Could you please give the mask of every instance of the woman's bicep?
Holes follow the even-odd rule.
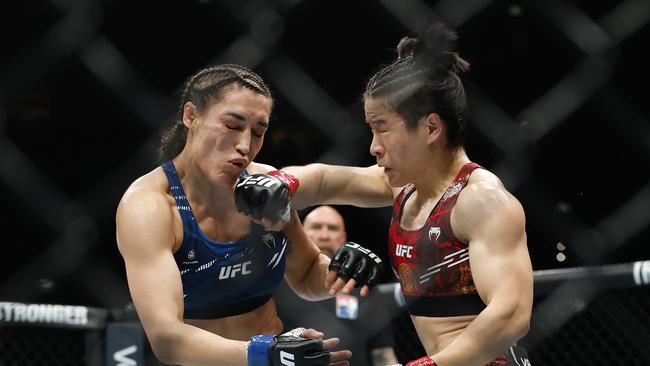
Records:
[[[525,217],[523,209],[517,200],[508,195],[486,191],[480,193],[483,201],[469,207],[471,211],[466,210],[465,219],[466,232],[469,238],[470,256],[470,262],[475,284],[479,293],[487,304],[496,297],[501,300],[510,299],[511,303],[528,308],[532,305],[532,268],[527,247],[527,240],[525,230]],[[463,221],[458,216],[456,222]]]
[[[128,285],[134,303],[145,328],[151,326],[160,321],[182,321],[183,307],[183,301],[182,286],[178,269],[172,255],[153,253],[141,259],[125,258]]]
[[[118,247],[125,263],[128,285],[132,298],[144,327],[148,330],[152,329],[164,322],[182,321],[183,307],[182,285],[178,268],[174,259],[172,250],[174,243],[171,215],[165,215],[165,207],[149,201],[147,206],[133,205],[119,208],[116,222]]]

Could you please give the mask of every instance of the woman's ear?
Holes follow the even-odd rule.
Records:
[[[426,116],[425,122],[428,132],[428,141],[432,143],[440,139],[443,133],[444,125],[439,115],[434,112]]]
[[[198,116],[198,111],[195,105],[192,103],[188,101],[183,106],[183,117],[182,115],[183,124],[188,128],[192,128]]]

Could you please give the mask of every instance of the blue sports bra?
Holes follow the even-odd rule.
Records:
[[[196,221],[172,161],[167,161],[162,166],[170,185],[171,192],[175,199],[183,224],[183,242],[174,255],[182,279],[184,302],[184,319],[211,319],[237,315],[251,311],[269,301],[272,292],[281,281],[285,271],[287,240],[283,232],[266,232],[261,225],[251,224],[251,231],[240,240],[223,243],[214,241],[206,237]],[[249,175],[245,170],[241,177]]]

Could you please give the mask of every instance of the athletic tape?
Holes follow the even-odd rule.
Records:
[[[268,355],[270,344],[274,340],[275,336],[267,335],[258,335],[251,337],[249,342],[247,351],[248,365],[251,366],[269,366],[269,360]]]

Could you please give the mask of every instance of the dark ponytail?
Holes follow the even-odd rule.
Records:
[[[205,111],[213,103],[220,99],[225,88],[234,83],[272,99],[270,89],[259,75],[244,66],[232,64],[225,64],[200,70],[188,79],[185,83],[176,117],[172,124],[162,135],[158,151],[158,163],[162,163],[173,158],[179,154],[185,146],[188,130],[182,121],[184,105],[189,102],[195,105],[199,113]]]
[[[466,133],[467,103],[463,85],[458,75],[469,71],[469,63],[452,50],[456,47],[457,34],[440,22],[424,29],[415,37],[403,37],[397,47],[397,59],[391,64],[381,69],[369,80],[363,98],[386,98],[392,108],[405,118],[408,127],[414,129],[421,118],[433,112],[438,113],[447,127],[447,139],[450,147],[463,146]]]

